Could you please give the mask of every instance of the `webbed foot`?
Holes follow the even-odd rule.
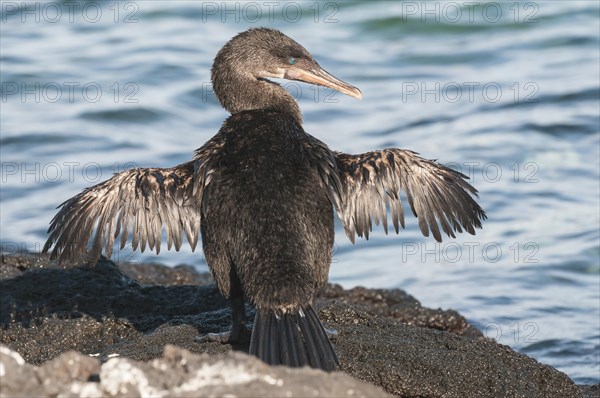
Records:
[[[208,342],[218,342],[222,344],[241,343],[246,343],[250,341],[250,333],[246,327],[244,324],[233,327],[228,331],[223,332],[219,333],[208,333],[201,336],[197,336],[194,340],[201,343]]]

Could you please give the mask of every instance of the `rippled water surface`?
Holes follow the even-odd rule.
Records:
[[[251,26],[277,27],[304,45],[327,70],[361,88],[365,98],[361,101],[306,85],[288,84],[304,111],[305,129],[338,150],[354,153],[390,146],[408,148],[464,171],[480,192],[480,202],[490,216],[480,233],[440,243],[421,237],[413,217],[399,237],[375,233],[370,240],[351,245],[338,225],[331,280],[346,286],[404,288],[430,307],[455,308],[495,339],[568,373],[578,384],[600,382],[599,111],[599,7],[596,1],[513,2],[476,4],[423,2],[235,3],[180,1],[130,1],[121,2],[37,3],[1,2],[1,155],[2,159],[1,230],[3,249],[38,251],[45,240],[45,230],[59,203],[116,172],[134,166],[170,166],[191,159],[192,151],[216,133],[226,115],[210,92],[209,71],[215,53],[230,37]],[[163,252],[159,257],[125,250],[114,255],[119,260],[195,264],[202,270],[208,269],[199,253]]]

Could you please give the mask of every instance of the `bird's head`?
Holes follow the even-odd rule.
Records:
[[[228,83],[241,78],[247,81],[266,80],[270,78],[279,78],[304,82],[328,87],[355,98],[362,99],[362,94],[359,89],[333,76],[321,67],[304,47],[278,30],[263,28],[254,28],[241,33],[234,37],[220,50],[215,59],[211,72],[214,85],[218,96],[232,95],[220,89]],[[217,92],[218,88],[221,92]]]

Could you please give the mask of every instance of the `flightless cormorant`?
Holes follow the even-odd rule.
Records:
[[[256,27],[235,36],[217,54],[211,72],[215,96],[230,114],[217,134],[196,151],[192,161],[170,168],[141,168],[125,171],[67,200],[51,222],[44,253],[52,248],[52,257],[72,261],[84,253],[92,237],[91,257],[97,259],[103,251],[108,258],[118,237],[122,249],[131,235],[133,248],[160,250],[164,227],[169,249],[182,247],[182,231],[194,250],[201,231],[204,254],[220,291],[231,300],[233,324],[229,332],[210,336],[221,341],[235,341],[248,336],[244,318],[244,298],[257,306],[249,351],[269,364],[306,365],[327,370],[336,369],[338,358],[312,306],[314,295],[327,281],[334,239],[334,211],[338,215],[350,240],[354,241],[355,235],[368,237],[373,225],[382,223],[387,234],[388,208],[396,234],[404,223],[404,210],[399,196],[403,191],[424,235],[441,241],[441,231],[452,237],[463,230],[472,234],[486,215],[473,198],[477,193],[462,174],[433,161],[423,159],[414,152],[393,148],[352,155],[333,151],[325,144],[304,131],[298,104],[286,90],[267,78],[283,78],[326,86],[356,98],[362,98],[361,91],[327,73],[301,45],[277,30]]]

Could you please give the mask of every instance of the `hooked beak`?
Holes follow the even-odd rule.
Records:
[[[316,69],[308,70],[295,67],[291,67],[285,68],[284,76],[283,77],[290,80],[296,80],[320,85],[331,88],[349,96],[359,99],[362,99],[362,94],[359,89],[347,83],[336,78],[317,65]]]

